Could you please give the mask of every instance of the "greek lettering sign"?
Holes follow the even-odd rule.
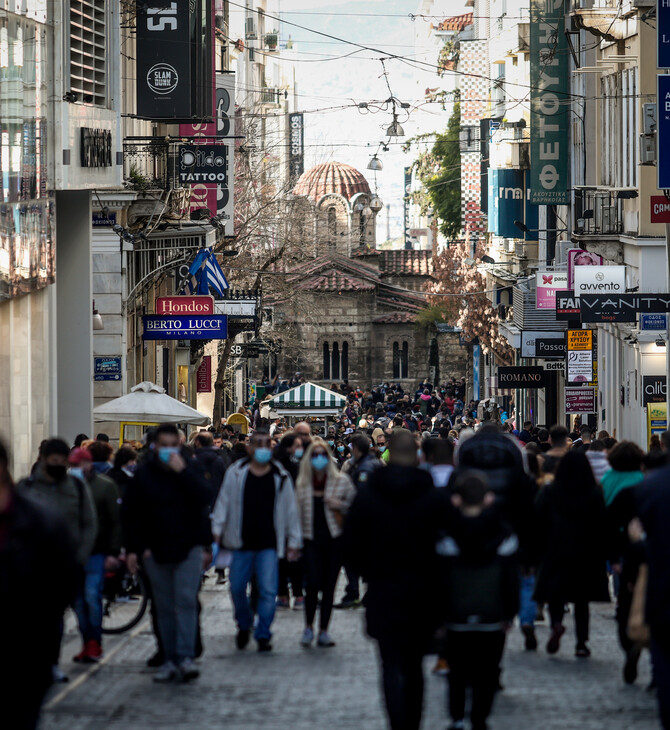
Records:
[[[196,183],[220,183],[228,187],[228,164],[227,160],[228,152],[227,146],[223,144],[215,145],[180,145],[179,150],[179,180],[184,185]]]
[[[593,354],[591,350],[585,350],[583,351],[568,351],[566,362],[566,379],[568,384],[585,384],[593,380]]]
[[[136,5],[136,25],[137,113],[138,117],[149,119],[185,119],[190,117],[192,111],[191,100],[190,3],[172,0],[152,0],[146,3],[140,1]]]
[[[304,120],[303,113],[291,113],[289,117],[289,173],[291,181],[294,182],[304,173]]]
[[[196,315],[174,316],[147,315],[142,317],[144,330],[143,335],[143,340],[180,340],[203,339],[227,339],[227,315]]]
[[[662,331],[667,329],[667,315],[663,314],[640,314],[640,330],[660,330]]]
[[[539,367],[498,367],[498,387],[503,388],[534,389],[545,387],[544,368]]]
[[[666,375],[654,375],[650,376],[643,376],[643,407],[650,403],[665,403],[667,390],[666,383]]]
[[[214,301],[213,296],[199,295],[193,296],[180,296],[160,297],[156,299],[156,314],[161,315],[214,314]]]
[[[562,0],[531,0],[530,13],[531,149],[530,185],[531,203],[547,205],[568,204],[570,200],[568,173],[569,169],[568,139],[569,123],[569,50],[565,33],[564,6]]]
[[[580,296],[580,307],[582,322],[586,323],[599,322],[635,322],[638,313],[662,313],[670,311],[670,294],[609,294],[595,295],[591,294]]]
[[[595,388],[573,388],[565,387],[565,413],[572,413],[592,414],[596,413],[596,401]]]
[[[574,320],[580,318],[580,311],[579,298],[575,296],[573,290],[556,291],[556,320]]]
[[[606,292],[621,293],[625,293],[625,266],[577,266],[574,271],[574,290],[576,295],[580,297],[585,294],[594,294]]]
[[[212,383],[211,382],[212,371],[211,356],[206,354],[202,359],[201,363],[196,373],[196,393],[207,393],[211,392]]]
[[[410,202],[412,175],[412,167],[404,167],[404,194],[403,201],[404,223],[404,243],[405,249],[413,249],[410,231],[411,226],[410,219]]]
[[[122,357],[94,357],[94,381],[117,381],[121,380],[122,374],[121,370],[122,366]]]
[[[656,9],[657,43],[657,68],[664,69],[670,68],[670,0],[657,0]]]
[[[536,275],[537,284],[536,289],[536,309],[555,309],[556,301],[556,291],[563,290],[567,287],[567,273],[548,271],[539,271]]]
[[[593,330],[579,329],[581,330],[567,330],[567,351],[581,351],[592,350],[593,342]]]
[[[657,171],[657,184],[659,189],[670,189],[670,75],[662,75],[657,76],[657,161],[656,165]],[[661,33],[659,26],[659,38]]]

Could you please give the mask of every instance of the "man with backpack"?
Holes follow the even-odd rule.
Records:
[[[96,512],[89,488],[84,481],[68,473],[68,459],[70,452],[68,445],[61,439],[54,438],[46,441],[41,447],[39,460],[32,475],[19,483],[18,488],[61,515],[76,549],[76,558],[79,569],[79,587],[83,587],[84,569],[93,548],[98,530]],[[52,658],[52,673],[54,681],[67,681],[67,677],[58,667],[62,634],[62,626],[53,645],[50,649]]]

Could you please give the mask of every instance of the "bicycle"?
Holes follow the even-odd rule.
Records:
[[[103,634],[121,634],[131,629],[139,623],[146,611],[148,603],[148,591],[146,581],[140,568],[132,575],[123,563],[118,570],[106,573],[103,594],[103,613],[102,630]]]

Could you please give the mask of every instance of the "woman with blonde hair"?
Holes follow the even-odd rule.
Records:
[[[304,561],[306,592],[305,605],[305,627],[301,642],[304,647],[311,646],[314,639],[314,622],[319,596],[321,592],[320,627],[317,643],[319,647],[331,647],[335,645],[327,631],[332,611],[336,584],[342,563],[341,536],[344,517],[355,495],[355,490],[350,478],[338,471],[327,444],[321,439],[315,437],[301,461],[296,484],[296,494],[304,541]]]

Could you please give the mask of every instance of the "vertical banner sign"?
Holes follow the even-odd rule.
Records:
[[[190,3],[171,0],[152,0],[148,2],[138,1],[136,5],[136,23],[137,115],[141,118],[156,120],[161,119],[185,119],[192,115],[191,88]]]
[[[234,236],[233,196],[234,190],[234,116],[234,100],[235,74],[217,73],[215,77],[214,104],[216,118],[214,122],[196,122],[179,125],[179,132],[182,137],[188,137],[197,145],[215,144],[224,148],[223,156],[225,160],[225,165],[214,165],[208,172],[216,175],[216,179],[209,180],[205,179],[187,181],[191,189],[190,210],[207,209],[213,217],[218,217],[225,226],[225,236]],[[183,172],[180,159],[180,178]]]
[[[481,348],[479,344],[475,344],[473,347],[473,400],[480,401],[480,370]]]
[[[412,243],[410,235],[410,197],[411,191],[412,171],[412,167],[404,167],[404,195],[403,199],[404,209],[404,245],[405,249],[412,250]]]
[[[196,393],[207,393],[211,392],[212,367],[211,356],[205,354],[196,373]]]
[[[531,203],[545,205],[569,204],[570,200],[568,172],[569,88],[569,50],[565,33],[564,4],[562,0],[531,0],[530,13],[531,146],[530,175]]]
[[[670,75],[660,74],[657,79],[657,177],[659,189],[670,189]]]
[[[566,380],[568,385],[576,385],[585,384],[593,380],[593,330],[567,330],[566,337],[566,347],[567,351],[566,364]]]
[[[660,69],[666,69],[670,68],[670,0],[657,0],[656,16],[657,38],[657,67]]]
[[[294,184],[304,172],[304,120],[303,113],[291,113],[289,117],[289,174],[291,184]]]

